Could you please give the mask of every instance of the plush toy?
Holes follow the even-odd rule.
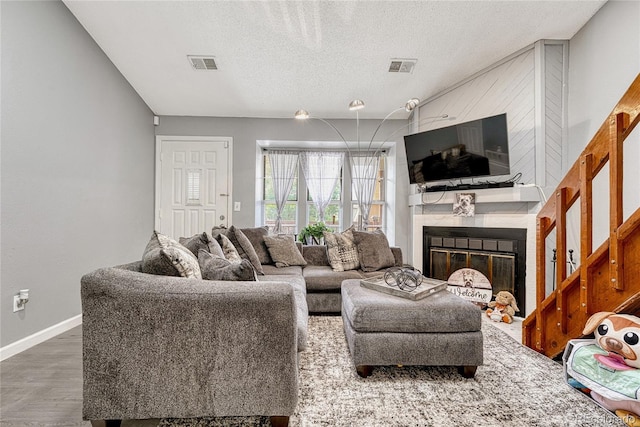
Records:
[[[584,335],[595,333],[595,344],[608,354],[594,354],[593,356],[601,367],[615,375],[620,375],[619,383],[623,389],[632,385],[632,377],[626,376],[623,372],[640,368],[640,318],[632,315],[624,314],[617,314],[613,312],[599,312],[592,315],[587,321],[583,331]],[[605,396],[611,386],[605,387],[600,379],[601,389],[591,391],[592,398],[605,408],[616,413],[628,426],[640,426],[640,420],[636,414],[640,414],[640,401],[636,399],[615,399]]]
[[[615,370],[623,370],[627,369],[640,368],[640,318],[632,315],[624,314],[618,314],[611,312],[599,312],[594,314],[587,320],[583,333],[585,336],[595,331],[595,340],[597,345],[604,350],[608,352],[608,355],[596,355],[596,359],[603,365]]]
[[[519,310],[514,297],[509,291],[500,291],[496,296],[495,300],[488,303],[489,308],[486,311],[487,316],[493,320],[499,322],[512,323],[515,312]]]

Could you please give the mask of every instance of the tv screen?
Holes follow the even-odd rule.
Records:
[[[422,184],[427,182],[486,176],[510,175],[508,136],[506,114],[503,114],[410,135],[404,137],[408,166],[410,182]]]

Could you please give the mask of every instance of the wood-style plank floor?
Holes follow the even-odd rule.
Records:
[[[0,426],[5,427],[64,426],[90,426],[90,422],[82,420],[82,334],[81,325],[1,362],[0,363]],[[122,423],[122,427],[156,427],[159,420],[147,420],[139,421],[127,420]]]

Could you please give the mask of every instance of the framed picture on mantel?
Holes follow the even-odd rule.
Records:
[[[453,205],[453,216],[472,217],[475,215],[475,201],[476,197],[475,193],[455,193],[455,199]]]

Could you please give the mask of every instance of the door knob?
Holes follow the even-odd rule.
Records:
[[[225,216],[224,215],[220,215],[220,220],[224,220],[225,218]]]

